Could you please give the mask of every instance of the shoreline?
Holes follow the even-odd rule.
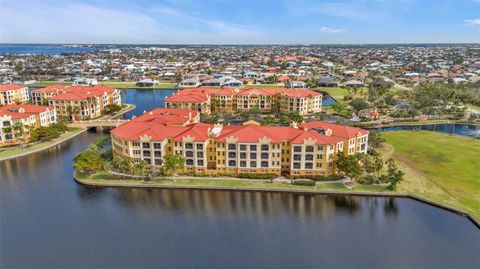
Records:
[[[83,179],[79,179],[76,173],[73,174],[74,181],[78,184],[86,187],[107,188],[133,188],[156,189],[201,190],[235,191],[244,191],[286,193],[298,194],[321,195],[344,195],[357,196],[380,197],[386,197],[407,198],[415,200],[465,217],[473,223],[476,227],[480,229],[480,221],[476,219],[473,215],[465,211],[416,195],[407,193],[364,191],[345,191],[323,190],[294,189],[280,188],[264,188],[232,186],[214,186],[198,185],[194,186],[182,185],[166,185],[153,182],[146,184],[144,183],[132,183],[126,180],[121,183],[109,183],[107,179],[106,181],[101,183],[88,182]],[[147,181],[139,181],[143,182]]]
[[[463,124],[467,125],[480,127],[480,123],[471,122],[462,120],[429,120],[425,121],[412,121],[398,122],[383,124],[378,125],[364,124],[358,124],[357,123],[358,127],[369,129],[373,129],[384,128],[402,126],[419,126],[423,125],[442,124]]]
[[[46,142],[47,144],[37,149],[31,150],[27,147],[23,149],[28,151],[20,153],[19,153],[12,156],[2,157],[0,157],[0,162],[5,161],[16,158],[26,156],[30,154],[36,153],[51,148],[69,140],[74,138],[79,135],[87,131],[86,127],[81,129],[73,131],[72,132],[70,136],[64,137],[56,141],[54,139],[50,141]],[[8,151],[9,150],[5,150],[4,152]],[[34,146],[36,145],[31,145]]]

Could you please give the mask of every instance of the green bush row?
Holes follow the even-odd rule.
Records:
[[[293,181],[293,185],[306,186],[315,186],[316,184],[316,182],[312,180],[298,179]]]

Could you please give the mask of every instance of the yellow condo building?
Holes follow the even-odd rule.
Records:
[[[185,117],[185,124],[167,125],[160,119],[153,123],[151,113],[148,119],[142,116],[120,126],[111,131],[113,155],[133,158],[134,162],[145,160],[152,171],[157,171],[162,168],[163,156],[175,154],[183,156],[186,160],[184,168],[179,172],[198,174],[229,174],[233,175],[243,173],[283,175],[294,177],[321,175],[325,176],[335,173],[334,159],[337,153],[342,151],[348,154],[367,153],[368,131],[356,128],[331,124],[322,127],[318,125],[311,128],[310,124],[323,122],[314,122],[298,126],[294,123],[291,127],[271,126],[260,126],[253,124],[238,126],[228,126],[199,123],[193,123]],[[170,109],[170,113],[175,113],[175,109]],[[345,134],[342,130],[348,130]]]

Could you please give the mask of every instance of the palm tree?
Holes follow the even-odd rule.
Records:
[[[17,139],[19,139],[22,148],[24,145],[24,139],[25,129],[23,123],[18,121],[18,122],[15,123],[13,127],[14,134]]]

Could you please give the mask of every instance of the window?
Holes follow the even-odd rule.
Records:
[[[323,147],[324,146],[320,145],[316,148],[320,151],[323,151]]]
[[[252,151],[256,151],[257,149],[257,145],[250,145],[250,150]]]
[[[268,155],[270,154],[266,153],[261,153],[261,159],[268,159]]]
[[[301,152],[302,151],[302,147],[300,146],[294,146],[294,152]]]
[[[247,155],[245,152],[241,152],[240,155],[240,159],[246,159]]]
[[[314,147],[312,146],[306,146],[306,152],[313,152],[314,151]]]
[[[143,159],[146,161],[147,165],[151,165],[151,159],[147,158],[148,159]]]
[[[151,152],[147,150],[144,150],[143,152],[143,156],[146,157],[150,157],[151,156]]]
[[[250,161],[250,167],[252,168],[256,168],[257,166],[257,162],[255,161]]]
[[[293,159],[293,160],[298,161],[302,160],[301,159],[301,155],[299,154],[294,154]]]
[[[161,157],[161,151],[154,151],[154,157]]]
[[[136,141],[134,142],[133,143],[133,147],[139,147],[140,146],[140,142]]]
[[[234,160],[229,160],[228,165],[231,167],[235,167],[236,165],[236,161]]]
[[[191,143],[186,143],[185,146],[186,149],[193,149],[193,144]]]
[[[236,150],[236,145],[234,144],[228,144],[228,149],[231,150]]]
[[[186,165],[191,166],[193,166],[194,162],[193,163],[193,159],[187,159],[186,161]]]
[[[261,145],[261,150],[264,151],[268,151],[269,149],[269,145]]]
[[[246,167],[246,161],[240,161],[240,167]]]
[[[202,150],[203,148],[203,144],[199,144],[201,143],[197,144],[196,145],[196,149],[198,150]]]
[[[301,165],[300,163],[296,162],[297,163],[293,163],[293,168],[296,169],[300,169]]]
[[[268,162],[266,161],[262,161],[261,163],[261,167],[264,168],[268,168]]]
[[[257,154],[255,153],[250,153],[250,159],[256,159],[257,158]]]
[[[161,149],[161,143],[154,143],[154,149]]]
[[[160,159],[155,159],[155,165],[159,165],[157,166],[162,165],[162,160]]]
[[[247,149],[247,146],[243,144],[241,145],[240,146],[240,150],[244,151],[245,150]]]
[[[236,153],[234,152],[229,152],[228,155],[229,158],[236,158]]]
[[[306,163],[305,164],[305,169],[313,169],[313,163],[308,162]]]
[[[202,151],[198,151],[197,154],[197,158],[203,158],[203,152]]]
[[[185,154],[186,157],[193,157],[193,151],[186,151]]]
[[[199,166],[203,166],[204,165],[204,161],[202,160],[197,160],[197,165]]]
[[[306,154],[305,156],[305,160],[310,161],[314,160],[313,159],[313,154]]]
[[[150,148],[150,143],[148,143],[144,142],[143,144],[142,142],[142,148]]]

